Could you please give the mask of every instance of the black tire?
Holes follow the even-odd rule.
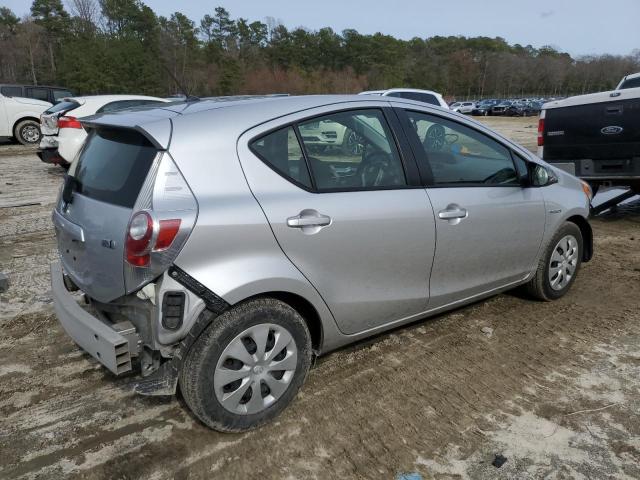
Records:
[[[556,232],[546,247],[544,252],[539,261],[537,269],[533,277],[524,287],[528,294],[536,299],[544,301],[551,301],[563,297],[571,287],[579,272],[582,261],[583,251],[583,238],[579,227],[575,224],[571,222],[565,222]],[[577,263],[573,274],[568,283],[562,288],[557,290],[552,288],[549,273],[551,257],[561,239],[569,235],[572,236],[577,240]]]
[[[17,141],[23,145],[30,146],[39,144],[42,137],[39,124],[37,121],[28,119],[19,122],[15,127],[14,131],[14,135]]]
[[[259,298],[240,304],[216,318],[210,326],[201,334],[187,354],[182,367],[179,380],[180,388],[185,401],[194,414],[206,425],[215,430],[225,432],[240,432],[254,429],[276,417],[290,404],[303,384],[311,364],[312,354],[311,338],[305,321],[296,310],[283,302],[270,298]],[[214,373],[222,353],[229,343],[248,328],[265,323],[275,324],[287,330],[294,340],[297,351],[297,359],[295,371],[287,388],[281,396],[272,404],[256,414],[237,414],[226,409],[217,398],[214,386]]]

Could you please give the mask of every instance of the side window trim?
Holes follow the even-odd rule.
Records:
[[[417,160],[409,139],[404,131],[401,120],[394,109],[390,107],[383,107],[382,109],[397,146],[405,172],[407,183],[407,187],[422,187]]]
[[[297,128],[294,123],[288,123],[273,128],[261,133],[260,134],[249,139],[247,145],[249,151],[258,158],[259,158],[262,163],[275,173],[288,182],[310,193],[317,193],[316,189],[305,185],[290,176],[286,176],[283,172],[279,171],[272,163],[253,147],[253,143],[277,131],[293,128],[295,132]],[[307,171],[309,171],[305,154],[302,145],[301,146],[297,131],[296,134],[296,140],[298,141],[304,160]],[[315,184],[311,174],[309,173],[312,186]]]
[[[408,140],[410,148],[412,152],[416,162],[421,183],[423,187],[428,187],[434,184],[432,171],[425,152],[419,140],[418,136],[411,126],[409,118],[406,109],[398,107],[394,107],[393,109],[399,119],[401,128],[403,129],[405,135]]]
[[[402,120],[402,126],[411,142],[412,150],[417,151],[416,158],[423,183],[424,188],[465,188],[480,187],[485,188],[489,187],[512,188],[516,187],[521,188],[522,184],[494,184],[472,183],[435,183],[430,162],[416,132],[411,127],[410,120],[407,112],[410,111],[443,119],[451,122],[458,123],[454,120],[445,117],[434,112],[422,111],[416,109],[399,107],[394,107],[395,111]],[[507,150],[509,154],[509,158],[513,165],[514,171],[519,172],[517,165],[513,157],[514,153],[514,149],[510,146],[505,144],[470,125],[459,124],[472,130],[478,134],[491,140]],[[424,168],[419,168],[421,164]]]
[[[311,192],[317,192],[318,190],[316,183],[315,177],[312,170],[308,156],[307,150],[298,127],[298,122],[294,122],[294,123],[290,125],[293,129],[298,143],[301,150],[303,160],[309,176],[311,185]]]

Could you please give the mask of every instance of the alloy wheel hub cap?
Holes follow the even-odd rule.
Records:
[[[578,253],[579,255],[578,243],[575,237],[571,235],[567,235],[560,240],[556,245],[551,255],[548,271],[548,278],[551,288],[555,290],[562,290],[569,284],[575,273],[578,262]]]
[[[243,415],[260,413],[278,400],[287,390],[294,376],[297,366],[297,349],[294,339],[286,329],[279,325],[270,323],[251,326],[243,331],[227,344],[219,358],[214,374],[214,392],[219,403],[228,411],[235,414]]]

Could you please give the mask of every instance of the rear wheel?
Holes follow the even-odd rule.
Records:
[[[186,403],[197,417],[209,427],[219,431],[238,432],[253,429],[275,418],[294,398],[306,378],[312,355],[310,334],[303,318],[292,307],[278,300],[265,298],[254,300],[241,304],[217,318],[201,335],[186,356],[180,376],[180,387]]]
[[[580,267],[583,253],[583,238],[579,228],[575,223],[565,222],[558,230],[549,243],[539,262],[538,267],[532,279],[525,286],[529,294],[535,298],[546,301],[555,300],[565,295],[575,280]]]
[[[40,129],[38,122],[31,120],[23,120],[17,124],[14,130],[14,136],[21,144],[26,145],[35,145],[39,144],[42,135]]]

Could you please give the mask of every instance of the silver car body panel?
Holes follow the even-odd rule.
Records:
[[[61,261],[65,271],[82,290],[93,298],[106,303],[125,294],[125,287],[123,267],[124,257],[124,241],[132,210],[127,208],[99,201],[76,193],[71,204],[65,205],[61,199],[53,213],[53,222],[55,227]],[[104,247],[104,242],[108,242],[108,247]]]
[[[435,248],[435,228],[432,209],[425,191],[421,188],[405,188],[389,190],[310,193],[294,185],[272,170],[247,147],[251,140],[279,126],[340,109],[333,106],[314,109],[280,118],[248,131],[238,140],[238,152],[245,175],[253,193],[263,209],[279,244],[286,255],[319,292],[328,304],[342,332],[352,334],[426,311],[429,295],[429,276]],[[331,218],[330,226],[306,230],[287,226],[287,219],[305,212],[313,211]],[[361,101],[357,108],[378,108],[389,106],[386,101]],[[345,108],[356,108],[348,104]]]
[[[438,246],[431,275],[431,289],[432,307],[444,305],[461,298],[471,296],[524,279],[533,269],[543,237],[545,222],[545,210],[543,197],[539,188],[501,187],[459,187],[427,189],[436,214]],[[451,220],[438,218],[439,212],[445,212],[453,206],[466,210],[466,218]]]
[[[528,280],[543,248],[563,221],[575,215],[587,219],[590,207],[577,178],[556,169],[558,184],[530,189],[488,188],[477,194],[468,189],[459,193],[420,188],[370,192],[347,192],[343,194],[313,194],[301,190],[285,181],[255,157],[248,147],[250,139],[274,126],[336,110],[372,106],[408,107],[439,115],[480,130],[509,147],[531,162],[549,166],[523,148],[465,116],[411,100],[352,96],[305,96],[233,101],[203,101],[93,117],[89,123],[134,128],[155,139],[156,145],[167,148],[198,202],[198,217],[192,232],[173,263],[232,305],[254,296],[276,292],[300,296],[314,308],[322,325],[321,353],[376,333],[460,305],[483,298]],[[370,223],[359,232],[349,227],[343,231],[357,242],[371,241],[380,250],[386,245],[388,258],[379,259],[376,272],[387,273],[408,291],[389,284],[390,294],[400,295],[408,303],[378,301],[382,283],[373,284],[372,297],[365,296],[374,267],[346,262],[346,253],[338,251],[339,239],[330,235],[341,227],[338,213],[334,224],[307,238],[311,254],[304,252],[301,231],[290,232],[279,222],[308,206],[324,213],[340,204],[350,210],[345,218],[353,221],[358,213],[365,219],[382,215],[383,223],[376,228]],[[477,244],[477,236],[493,234],[493,242],[524,242],[527,247],[509,249],[501,264],[502,270],[483,285],[459,279],[453,286],[440,284],[453,279],[446,272],[446,260],[456,260],[459,273],[471,265],[477,280],[488,265],[471,257],[481,256]],[[157,342],[169,346],[184,337],[204,306],[197,297],[189,297],[184,324],[179,330],[170,332],[157,323]],[[435,219],[433,211],[449,203],[467,203],[470,216],[447,231],[444,220]],[[392,260],[405,245],[417,258],[405,279],[398,268],[407,258],[396,258],[397,266]],[[156,306],[165,290],[180,288],[164,274],[155,284]],[[316,267],[335,277],[336,285],[314,277]],[[407,227],[390,214],[399,206]],[[328,266],[309,255],[329,256]],[[352,300],[339,290],[340,285],[355,294]],[[340,203],[349,195],[358,195],[358,201]],[[485,238],[484,246],[490,245],[497,256],[498,247]],[[428,276],[436,247],[431,286]],[[344,278],[339,278],[336,268],[342,263]],[[416,218],[424,207],[424,219],[416,222]],[[325,247],[315,240],[331,239]],[[165,120],[172,128],[158,127]],[[377,197],[390,203],[386,209]],[[397,227],[406,229],[401,239]],[[373,307],[382,305],[378,316]],[[500,204],[515,200],[514,206]],[[417,299],[417,292],[423,292],[424,298]],[[373,313],[376,319],[363,318]],[[118,264],[122,273],[122,255]]]

